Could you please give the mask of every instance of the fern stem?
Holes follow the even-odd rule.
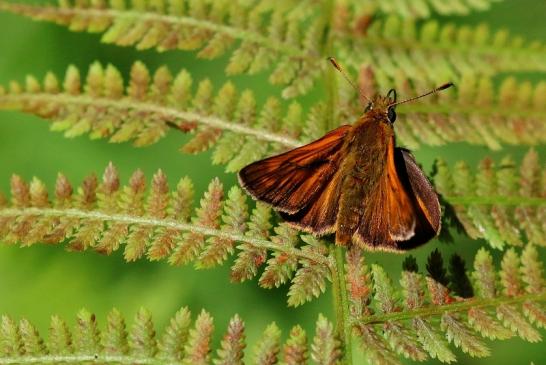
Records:
[[[306,54],[299,48],[283,42],[274,40],[255,32],[215,23],[204,19],[200,19],[184,16],[178,16],[149,12],[144,12],[132,10],[100,9],[76,7],[72,8],[63,8],[50,6],[46,6],[15,4],[11,4],[5,1],[0,1],[0,10],[10,11],[16,13],[29,14],[36,14],[47,20],[49,16],[53,17],[68,18],[77,17],[101,19],[106,20],[111,22],[115,20],[138,20],[138,22],[144,22],[168,24],[172,26],[186,26],[193,27],[217,33],[222,33],[237,39],[247,40],[262,46],[296,59],[316,59],[313,56]]]
[[[127,98],[119,99],[98,98],[81,95],[34,93],[24,93],[15,95],[5,95],[0,98],[2,104],[29,102],[43,102],[63,105],[67,104],[92,106],[120,110],[133,110],[143,113],[152,113],[160,115],[169,120],[178,120],[195,121],[211,127],[229,131],[240,134],[253,136],[261,140],[278,143],[290,148],[295,148],[302,144],[298,141],[291,138],[263,130],[214,117],[187,111],[181,111],[175,108],[147,102],[139,102]]]
[[[394,322],[408,320],[418,317],[424,317],[437,316],[446,313],[462,312],[471,309],[492,307],[496,307],[501,305],[516,304],[522,303],[527,301],[536,302],[541,302],[546,301],[546,291],[540,293],[526,294],[514,297],[508,297],[506,296],[491,298],[470,299],[459,302],[436,306],[437,305],[420,308],[408,311],[387,313],[374,315],[359,319],[355,321],[358,325],[374,324],[379,325],[388,322]]]
[[[344,354],[344,359],[343,364],[350,365],[352,364],[352,329],[349,311],[349,304],[346,283],[346,279],[344,261],[344,247],[336,245],[331,249],[333,250],[332,254],[335,259],[335,267],[332,273],[332,279],[333,299],[336,316],[336,331],[343,344]]]
[[[498,46],[486,44],[462,44],[465,42],[448,42],[444,43],[440,42],[425,42],[414,39],[404,40],[402,36],[394,39],[387,39],[383,37],[363,37],[341,32],[335,32],[335,38],[342,42],[351,39],[353,43],[362,48],[364,47],[371,51],[375,49],[383,49],[399,51],[407,51],[414,52],[418,51],[431,52],[442,54],[448,52],[451,54],[471,54],[476,57],[481,57],[494,56],[502,59],[514,54],[523,55],[533,56],[542,53],[540,49],[529,47],[514,47]]]
[[[161,227],[169,228],[181,231],[187,231],[205,235],[218,237],[237,242],[244,242],[257,247],[279,252],[283,252],[301,258],[307,259],[331,268],[331,262],[325,256],[276,243],[266,240],[253,238],[243,235],[195,225],[193,224],[180,222],[168,219],[156,219],[149,217],[142,217],[119,214],[110,214],[94,211],[84,211],[76,209],[68,209],[40,208],[31,207],[22,209],[14,208],[8,208],[0,210],[0,217],[4,217],[15,218],[29,216],[64,217],[68,217],[77,218],[85,220],[98,220],[108,222],[115,222],[142,226]]]
[[[336,315],[336,330],[338,338],[342,341],[343,353],[342,364],[347,365],[352,365],[352,328],[349,313],[349,303],[347,294],[344,255],[344,249],[342,246],[334,245],[332,255],[335,259],[335,265],[332,271],[332,280],[333,302]],[[328,109],[327,130],[331,130],[335,127],[336,111],[338,100],[337,74],[334,67],[327,67],[325,76],[328,105]],[[334,56],[334,49],[333,44],[334,40],[333,31],[335,2],[332,0],[325,0],[322,5],[322,13],[326,24],[324,38],[325,36],[325,47],[323,51],[323,56]]]
[[[157,365],[182,364],[182,361],[177,362],[170,360],[166,360],[158,358],[129,356],[120,356],[96,354],[83,354],[79,355],[54,355],[32,356],[10,357],[0,358],[0,364],[4,365],[15,364],[45,364],[64,363],[81,364],[96,363],[100,364],[104,363],[117,364],[144,364]]]

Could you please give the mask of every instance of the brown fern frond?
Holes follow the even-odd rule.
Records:
[[[476,172],[472,172],[465,162],[459,162],[451,170],[443,160],[436,161],[434,181],[436,187],[446,202],[453,206],[457,219],[463,226],[467,234],[473,238],[484,238],[495,248],[503,248],[506,244],[520,246],[525,241],[542,247],[546,247],[546,227],[544,226],[546,206],[546,181],[537,152],[532,149],[526,154],[519,168],[509,157],[503,159],[497,167],[492,160],[486,157],[480,164]]]
[[[276,98],[270,98],[258,114],[253,92],[246,90],[239,95],[233,85],[228,82],[217,93],[213,93],[211,81],[205,79],[198,84],[196,92],[192,92],[192,79],[188,72],[183,70],[173,77],[166,67],[160,67],[152,76],[144,63],[136,62],[132,66],[127,88],[117,69],[110,65],[105,68],[98,63],[92,63],[84,83],[78,70],[72,66],[68,67],[61,91],[57,78],[51,73],[47,74],[41,86],[34,77],[28,76],[24,91],[13,83],[9,92],[0,89],[0,108],[18,109],[52,121],[51,130],[63,131],[68,138],[87,134],[92,138],[106,138],[115,143],[131,141],[137,146],[144,146],[156,142],[173,129],[196,134],[182,150],[193,153],[203,151],[216,144],[212,162],[227,164],[227,171],[237,171],[245,165],[270,153],[285,148],[292,148],[300,145],[299,139],[307,140],[321,136],[306,134],[301,119],[301,107],[295,103],[287,112],[286,123],[283,119],[284,112]]]
[[[210,81],[205,79],[192,91],[192,77],[184,69],[174,78],[165,66],[158,68],[153,76],[143,63],[137,62],[133,65],[127,87],[116,69],[110,65],[105,68],[98,63],[92,64],[84,83],[77,68],[69,67],[61,90],[57,78],[51,73],[47,74],[42,85],[29,75],[25,88],[13,82],[9,91],[0,89],[0,108],[21,110],[52,121],[51,130],[63,131],[68,138],[87,134],[92,138],[106,138],[115,143],[130,141],[140,147],[159,141],[170,129],[193,133],[193,137],[181,150],[194,154],[213,148],[212,159],[214,164],[225,164],[227,172],[235,172],[250,163],[269,155],[300,146],[325,134],[329,125],[325,104],[320,102],[311,107],[305,116],[299,103],[292,103],[285,112],[277,98],[269,98],[263,107],[257,108],[253,92],[246,90],[239,93],[231,83],[225,83],[216,94]],[[467,76],[458,84],[457,90],[399,107],[400,122],[395,125],[397,135],[402,145],[415,148],[421,145],[442,145],[447,143],[464,141],[498,150],[504,144],[536,145],[546,141],[546,123],[544,118],[546,101],[546,84],[517,83],[511,78],[504,80],[498,92],[494,92],[490,79]],[[334,124],[351,124],[362,114],[362,106],[355,93],[341,83],[340,102]],[[399,93],[409,97],[429,88],[429,84],[422,83],[411,86],[407,79],[377,82],[369,71],[362,81],[370,91],[377,90],[381,93],[397,85]]]
[[[262,337],[255,345],[253,354],[245,354],[243,350],[247,345],[245,330],[245,324],[238,315],[232,316],[222,341],[216,350],[211,340],[215,336],[213,317],[204,309],[194,321],[189,309],[185,307],[179,310],[171,320],[170,324],[161,336],[156,335],[150,313],[143,308],[138,311],[128,332],[123,317],[115,308],[109,315],[103,327],[98,324],[95,315],[83,310],[78,313],[76,329],[69,331],[63,320],[56,316],[52,316],[52,325],[46,341],[28,320],[24,319],[17,322],[6,315],[2,315],[0,335],[0,362],[7,365],[40,363],[45,364],[66,363],[82,365],[92,362],[104,364],[152,364],[163,365],[170,364],[179,365],[192,364],[241,365],[247,363],[270,365],[302,365],[307,363],[307,353],[312,352],[312,356],[318,364],[331,365],[338,364],[340,353],[339,343],[333,334],[332,325],[322,314],[318,320],[313,345],[307,344],[305,332],[300,327],[295,325],[284,345],[281,341],[281,330],[273,323],[267,326]],[[218,354],[211,363],[210,359],[213,351]],[[172,353],[174,344],[178,348]],[[73,339],[74,347],[71,341],[65,339]],[[281,347],[284,351],[281,357]],[[62,332],[62,339],[58,336]]]
[[[151,260],[167,259],[173,266],[194,262],[197,268],[206,268],[225,263],[229,256],[236,253],[237,257],[232,267],[232,280],[243,281],[255,277],[263,264],[267,264],[259,282],[262,287],[269,288],[290,283],[289,305],[300,305],[323,293],[330,278],[332,264],[328,251],[323,243],[310,236],[300,236],[297,232],[283,225],[277,227],[271,232],[271,209],[259,204],[249,217],[245,194],[237,187],[231,188],[225,200],[222,183],[216,178],[211,182],[198,207],[193,212],[193,186],[187,177],[180,180],[175,191],[170,194],[166,175],[160,170],[154,175],[150,188],[146,190],[146,179],[139,169],[132,175],[127,186],[121,186],[116,168],[111,163],[105,170],[100,183],[94,175],[86,179],[76,193],[64,175],[58,177],[53,202],[48,197],[45,185],[35,178],[30,185],[14,174],[12,181],[12,200],[0,206],[0,238],[2,242],[30,245],[38,243],[67,243],[70,250],[90,249],[109,254],[123,247],[125,260],[132,261],[145,257]],[[268,260],[268,252],[274,255]]]

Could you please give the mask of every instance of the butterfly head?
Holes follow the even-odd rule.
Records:
[[[397,97],[397,93],[394,89],[390,89],[386,96],[376,95],[373,97],[367,105],[364,112],[366,113],[371,112],[376,115],[378,119],[385,121],[392,125],[396,120],[396,115],[395,106]]]

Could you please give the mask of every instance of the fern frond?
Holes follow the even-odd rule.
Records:
[[[446,92],[398,107],[398,120],[395,125],[397,140],[406,147],[415,149],[422,145],[438,146],[454,142],[465,142],[477,145],[484,145],[494,150],[501,149],[503,144],[516,145],[538,145],[546,143],[546,82],[540,82],[534,85],[529,82],[517,82],[514,77],[508,77],[501,81],[499,87],[495,87],[492,79],[488,77],[478,77],[472,74],[466,74],[456,83],[456,87]],[[446,78],[440,78],[430,83],[423,80],[413,82],[406,77],[399,74],[393,79],[381,77],[379,67],[372,69],[365,67],[361,69],[359,81],[368,94],[378,93],[383,94],[393,87],[403,99],[419,95],[435,86]],[[340,104],[337,118],[342,124],[355,120],[362,114],[361,102],[353,89],[341,83]]]
[[[131,177],[128,186],[121,187],[116,169],[111,163],[105,170],[101,183],[93,175],[85,180],[75,194],[66,176],[59,175],[55,189],[55,199],[50,201],[44,184],[36,178],[29,185],[15,174],[11,182],[12,197],[10,204],[0,204],[0,241],[28,245],[39,243],[67,243],[71,250],[93,249],[108,255],[124,246],[124,257],[129,262],[145,257],[151,260],[167,259],[173,266],[194,262],[197,268],[209,268],[224,263],[231,254],[238,254],[232,268],[232,281],[243,281],[255,277],[261,267],[266,266],[259,283],[265,289],[290,283],[288,303],[294,306],[300,305],[323,293],[331,276],[332,263],[325,244],[310,236],[299,237],[298,232],[283,225],[278,226],[271,232],[271,209],[259,203],[249,217],[246,197],[238,187],[233,187],[224,200],[223,186],[217,178],[211,182],[198,207],[192,213],[193,189],[191,181],[186,177],[180,180],[176,191],[170,193],[165,174],[160,170],[154,176],[147,193],[145,175],[138,169]],[[267,260],[269,250],[274,255]]]
[[[210,364],[209,358],[214,351],[217,355],[213,361],[215,365],[226,364],[234,365],[248,363],[271,365],[279,364],[292,365],[307,364],[307,354],[313,351],[313,357],[318,364],[331,365],[337,364],[340,357],[339,343],[333,334],[332,325],[324,316],[320,315],[316,327],[316,332],[311,347],[307,342],[305,333],[299,325],[293,328],[285,344],[281,343],[281,330],[273,323],[266,328],[262,337],[254,347],[254,355],[249,354],[245,355],[243,350],[247,344],[245,337],[245,324],[238,315],[233,316],[228,325],[219,348],[214,350],[211,343],[214,333],[214,322],[210,314],[203,310],[193,322],[190,310],[184,307],[177,312],[162,336],[156,336],[151,315],[146,309],[140,309],[127,333],[124,317],[115,308],[108,316],[105,327],[101,330],[94,315],[85,310],[78,313],[75,331],[68,330],[64,321],[56,316],[52,316],[52,323],[48,338],[44,340],[33,325],[25,318],[17,322],[3,314],[0,335],[0,364],[49,364],[68,363],[82,365],[92,362],[104,364],[142,364],[159,365]],[[73,338],[75,346],[59,346],[58,337],[59,327],[65,333],[64,338]],[[173,341],[176,341],[177,351],[171,352]],[[88,343],[91,338],[94,345],[88,348]],[[174,328],[185,328],[181,333]],[[105,345],[96,347],[99,342]],[[281,346],[284,351],[281,355]]]
[[[271,69],[270,83],[286,86],[282,95],[289,97],[304,93],[312,86],[325,64],[317,66],[317,59],[321,58],[321,43],[326,24],[320,17],[319,8],[310,7],[307,1],[303,1],[293,7],[283,6],[266,6],[250,2],[208,1],[197,1],[187,0],[177,1],[131,2],[120,0],[90,2],[64,1],[58,6],[43,4],[38,5],[12,1],[0,1],[0,10],[8,11],[30,17],[37,20],[47,21],[66,26],[73,31],[84,31],[103,34],[102,41],[122,46],[134,46],[140,50],[155,48],[160,51],[175,49],[188,50],[199,50],[198,57],[209,59],[220,57],[229,51],[232,55],[226,69],[227,74],[238,74],[243,72],[256,73],[265,69]]]
[[[93,138],[106,138],[117,143],[132,140],[137,147],[157,142],[171,129],[194,133],[194,137],[181,149],[186,152],[197,153],[214,147],[211,160],[216,164],[225,164],[227,172],[233,172],[256,160],[283,150],[300,146],[325,134],[328,130],[324,103],[315,104],[304,116],[300,104],[292,103],[285,112],[277,99],[271,97],[259,111],[253,95],[249,90],[238,93],[232,83],[226,83],[214,94],[210,81],[203,79],[192,92],[192,78],[185,69],[173,77],[166,67],[159,67],[152,76],[144,63],[135,62],[126,88],[118,70],[110,65],[105,68],[98,63],[91,64],[84,83],[78,70],[72,66],[68,68],[61,91],[59,80],[49,72],[41,85],[33,76],[28,76],[25,88],[12,81],[9,91],[0,89],[0,108],[21,110],[52,121],[51,130],[63,131],[68,138],[86,134]],[[399,111],[401,122],[396,125],[397,137],[403,145],[414,148],[422,144],[437,145],[462,141],[497,149],[503,144],[534,145],[546,142],[546,84],[516,83],[513,78],[504,79],[498,91],[494,93],[491,79],[466,76],[454,91],[401,107]],[[406,78],[398,78],[396,82],[378,79],[371,74],[363,81],[367,88],[381,93],[397,85],[400,94],[411,96],[429,88],[426,84],[411,85]],[[336,124],[348,124],[356,120],[362,112],[356,93],[342,88]]]
[[[168,5],[164,2],[125,5],[125,0],[114,3],[99,2],[95,3],[64,2],[64,6],[34,5],[8,1],[0,1],[0,9],[64,25],[75,31],[105,32],[102,41],[122,45],[135,45],[142,50],[146,48],[200,50],[198,56],[206,58],[215,58],[236,46],[226,70],[228,74],[246,72],[253,73],[276,66],[270,73],[270,81],[275,84],[288,85],[283,92],[285,98],[306,93],[327,65],[323,59],[322,37],[328,30],[319,8],[304,0],[288,10],[286,6],[280,6],[222,1],[197,3],[185,0]],[[363,64],[374,65],[381,78],[395,79],[400,72],[413,79],[435,81],[449,79],[456,82],[467,71],[488,75],[509,71],[546,71],[544,60],[546,52],[542,43],[534,42],[527,44],[519,37],[511,37],[504,29],[493,33],[485,26],[471,27],[448,24],[440,28],[437,22],[431,20],[418,28],[415,22],[392,16],[369,22],[371,11],[338,7],[335,16],[337,26],[333,35],[341,57],[357,69]],[[458,6],[435,6],[445,11],[464,8],[466,4],[484,4],[476,1],[462,3],[458,1]],[[446,49],[450,50],[449,55],[444,54]]]
[[[505,30],[492,31],[486,24],[472,26],[449,23],[441,26],[437,20],[429,20],[422,24],[410,19],[403,19],[396,16],[378,17],[369,21],[369,13],[356,13],[351,10],[340,8],[337,15],[340,19],[336,22],[337,26],[334,35],[339,52],[340,59],[347,60],[347,64],[357,70],[362,66],[372,66],[380,79],[395,79],[401,76],[414,80],[426,80],[437,84],[444,80],[459,81],[462,75],[469,73],[491,76],[500,72],[545,71],[546,48],[544,43],[539,41],[525,41],[520,37],[511,35]]]
[[[484,159],[479,165],[475,173],[463,162],[458,162],[453,168],[449,168],[443,160],[436,161],[434,181],[436,188],[446,202],[453,206],[457,219],[463,226],[467,234],[474,239],[479,238],[486,239],[492,247],[502,249],[506,244],[520,246],[526,241],[537,246],[546,247],[546,228],[544,224],[545,220],[546,200],[545,190],[546,182],[543,168],[536,151],[531,149],[526,155],[518,169],[512,158],[504,158],[498,166],[489,158]]]
[[[486,357],[491,353],[479,337],[503,340],[515,334],[530,342],[540,341],[540,333],[530,324],[535,322],[538,328],[543,326],[544,303],[546,299],[543,271],[535,246],[527,245],[519,256],[512,247],[505,253],[500,270],[495,268],[492,257],[485,249],[480,249],[475,259],[472,277],[476,295],[470,298],[462,298],[449,289],[448,284],[444,285],[430,277],[426,277],[416,272],[404,271],[400,281],[401,289],[395,288],[384,269],[377,265],[365,266],[358,253],[349,251],[348,264],[355,270],[363,272],[370,271],[373,279],[373,287],[366,291],[366,310],[352,311],[356,331],[370,360],[375,364],[399,364],[396,354],[415,360],[423,361],[429,356],[445,363],[456,361],[455,356],[449,347],[448,342],[474,357]]]
[[[335,333],[333,325],[323,315],[319,315],[316,325],[316,334],[311,347],[311,359],[316,363],[320,365],[335,365],[340,363],[342,356],[342,351],[341,344]]]
[[[493,4],[503,0],[461,0],[446,2],[430,0],[420,0],[416,1],[412,0],[386,0],[378,2],[371,0],[350,0],[346,2],[354,7],[358,13],[381,13],[398,15],[403,18],[429,18],[435,12],[442,15],[466,15],[473,11],[483,11],[488,10]]]
[[[68,138],[88,133],[91,138],[108,138],[112,142],[118,143],[132,140],[137,147],[157,142],[171,129],[195,133],[194,137],[183,149],[188,152],[201,152],[217,144],[213,156],[213,162],[227,164],[227,171],[237,171],[247,164],[269,153],[283,148],[292,148],[300,145],[299,139],[307,140],[320,137],[302,128],[304,124],[301,119],[301,107],[296,103],[290,107],[285,118],[280,102],[274,98],[270,98],[258,113],[252,91],[246,90],[238,96],[235,87],[229,81],[215,94],[209,80],[204,80],[199,83],[195,92],[192,91],[192,79],[189,73],[183,70],[173,77],[166,67],[159,67],[152,76],[143,62],[135,62],[126,88],[118,70],[111,65],[104,67],[97,63],[92,64],[84,82],[78,70],[73,66],[68,67],[61,91],[57,77],[50,73],[46,75],[42,85],[32,76],[28,76],[25,88],[11,82],[10,91],[0,90],[0,108],[18,109],[53,121],[52,130],[63,131]]]

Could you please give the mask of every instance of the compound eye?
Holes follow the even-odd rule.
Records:
[[[394,108],[393,109],[392,107],[388,109],[387,116],[390,122],[393,123],[395,122],[396,118],[396,114]]]
[[[368,111],[372,110],[372,103],[368,103],[364,111],[364,112],[368,112]]]

